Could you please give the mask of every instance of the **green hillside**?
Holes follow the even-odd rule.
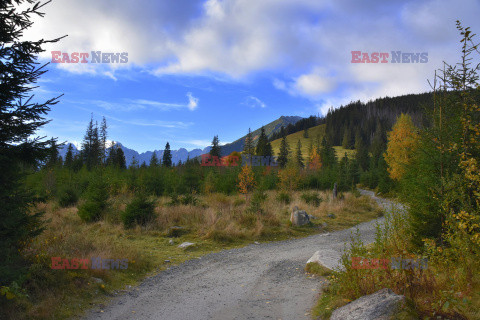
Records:
[[[302,145],[302,154],[304,159],[306,160],[308,155],[308,150],[311,143],[316,146],[317,140],[321,142],[325,134],[326,125],[322,124],[308,129],[308,138],[304,138],[304,132],[302,131],[291,134],[286,137],[290,150],[290,156],[292,157],[295,153],[298,140],[300,140]],[[349,150],[345,149],[340,146],[334,146],[337,158],[343,158],[346,151],[349,158],[353,157],[355,153],[355,150]],[[280,147],[281,139],[277,139],[271,142],[274,155],[278,155]]]
[[[280,131],[281,127],[286,127],[290,124],[294,124],[303,118],[296,116],[281,116],[280,118],[269,123],[264,126],[265,132],[267,137],[271,137],[274,132]],[[227,155],[234,151],[240,152],[243,151],[244,144],[246,135],[230,143],[222,146],[222,155]],[[252,131],[252,137],[255,146],[260,135],[261,128]]]

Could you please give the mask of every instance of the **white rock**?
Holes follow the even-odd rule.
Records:
[[[368,320],[372,319],[385,320],[389,319],[403,308],[405,303],[405,297],[401,295],[398,295],[388,288],[385,288],[373,294],[361,297],[338,309],[332,313],[331,320]]]
[[[331,249],[325,249],[320,251],[316,251],[313,255],[307,262],[307,264],[313,262],[320,264],[320,265],[332,270],[336,269],[340,269],[343,270],[344,268],[342,264],[341,263],[341,258],[342,254],[341,251],[339,251]]]
[[[310,263],[316,263],[321,264],[320,257],[320,251],[316,251],[313,255],[307,262],[307,264]]]
[[[189,247],[195,245],[195,243],[188,242],[184,242],[177,247],[184,249]]]

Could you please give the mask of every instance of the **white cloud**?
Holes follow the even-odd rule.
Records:
[[[187,95],[189,101],[187,106],[191,111],[195,110],[198,106],[199,99],[193,96],[191,92],[188,92]]]
[[[431,77],[435,69],[441,67],[442,59],[449,61],[458,56],[458,33],[455,29],[455,20],[460,19],[476,33],[480,28],[479,14],[480,4],[477,0],[463,0],[462,5],[446,0],[432,0],[389,2],[380,0],[368,0],[367,4],[352,0],[269,0],[257,1],[235,0],[226,1],[214,0],[199,2],[186,0],[166,1],[141,1],[118,0],[114,4],[92,0],[64,0],[52,2],[44,8],[45,18],[35,18],[34,27],[26,33],[29,39],[54,38],[66,34],[70,35],[57,43],[47,45],[43,58],[51,59],[50,50],[59,50],[66,52],[89,52],[96,49],[105,52],[128,52],[129,62],[125,64],[55,64],[59,68],[76,73],[85,73],[118,79],[121,72],[137,67],[144,68],[160,76],[166,74],[189,75],[205,75],[210,77],[242,80],[255,73],[266,72],[272,75],[274,88],[317,101],[338,93],[362,95],[404,93],[420,83],[420,90],[427,89],[425,80]],[[429,52],[429,63],[423,66],[418,64],[398,69],[372,65],[352,66],[350,53],[353,49],[367,52],[401,50],[405,52]],[[188,95],[188,104],[165,103],[151,104],[166,110],[185,107],[193,110],[198,107],[198,99]],[[144,107],[150,104],[141,104],[135,107]]]
[[[306,74],[302,75],[295,79],[294,90],[304,95],[311,96],[315,96],[331,91],[334,87],[333,79],[320,74],[317,72],[312,72],[314,73]]]
[[[112,120],[126,124],[145,127],[153,127],[172,128],[176,128],[185,129],[189,127],[194,124],[192,122],[172,121],[164,121],[158,120],[150,121],[146,121],[142,119],[132,119],[126,120],[106,115],[105,117],[108,119],[112,119]]]
[[[198,106],[199,99],[193,96],[191,92],[187,92],[188,103],[177,103],[163,102],[145,99],[124,99],[119,102],[112,102],[100,100],[92,100],[76,102],[82,104],[93,104],[106,110],[112,110],[125,112],[132,111],[142,110],[152,108],[159,110],[164,111],[183,109],[195,110]]]
[[[204,148],[212,144],[210,140],[206,140],[194,139],[192,140],[179,141],[180,143],[184,143],[199,147]]]
[[[255,107],[264,108],[266,107],[266,104],[258,98],[253,96],[248,96],[245,100],[244,104],[252,108],[257,108]]]

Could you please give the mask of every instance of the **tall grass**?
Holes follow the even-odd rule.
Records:
[[[408,228],[408,215],[397,213],[386,215],[385,225],[377,225],[376,241],[370,245],[366,245],[360,240],[359,235],[353,235],[349,247],[345,252],[342,258],[343,271],[336,270],[329,278],[329,285],[325,290],[314,310],[314,314],[323,318],[328,318],[333,310],[364,295],[371,294],[383,288],[391,288],[395,293],[407,296],[408,307],[398,317],[402,319],[416,319],[420,318],[441,319],[478,319],[480,283],[478,272],[480,264],[474,253],[461,251],[452,247],[445,250],[437,246],[431,241],[426,241],[423,250],[415,251],[410,242],[411,234]],[[352,257],[387,259],[395,258],[416,259],[428,259],[428,269],[417,268],[413,269],[360,269],[352,268]]]

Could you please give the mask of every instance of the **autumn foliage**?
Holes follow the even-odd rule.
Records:
[[[247,194],[255,188],[256,184],[256,183],[253,171],[252,172],[251,166],[247,165],[243,166],[241,171],[238,177],[239,182],[238,183],[239,192],[244,194],[246,195]]]
[[[317,148],[313,148],[309,159],[309,163],[308,165],[309,169],[314,170],[319,170],[321,167],[322,166],[320,156],[318,152],[317,153]]]
[[[401,114],[394,126],[392,130],[388,135],[388,140],[387,151],[385,155],[385,159],[388,165],[388,171],[392,179],[399,180],[404,176],[406,167],[410,164],[414,153],[418,145],[419,140],[419,136],[411,118],[409,115]]]

